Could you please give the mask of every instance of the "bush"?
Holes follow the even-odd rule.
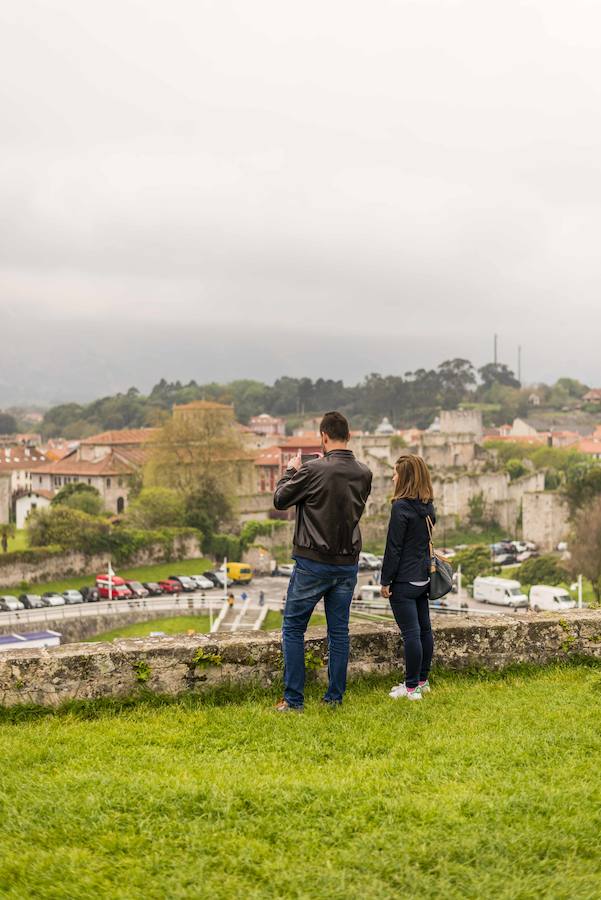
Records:
[[[79,510],[95,516],[100,516],[103,511],[103,502],[97,489],[90,485],[79,483],[71,483],[62,487],[52,501],[52,506],[58,506],[60,505]]]
[[[28,520],[27,528],[30,547],[40,547],[54,544],[68,550],[76,550],[88,554],[110,551],[110,526],[107,521],[91,515],[82,511],[59,505],[43,510],[35,511]]]
[[[127,513],[127,521],[136,527],[144,529],[154,529],[166,527],[179,527],[184,525],[185,519],[185,501],[183,495],[172,489],[163,487],[151,487],[142,489],[137,497],[130,506]]]
[[[554,585],[559,584],[565,581],[568,575],[566,569],[562,566],[561,562],[557,557],[550,555],[545,555],[538,558],[534,558],[527,560],[520,565],[517,576],[521,583],[528,585],[537,584],[549,584]]]
[[[240,542],[242,549],[246,549],[255,542],[256,538],[260,536],[272,536],[277,529],[281,529],[286,523],[278,520],[272,520],[264,521],[252,520],[245,523],[241,529]]]
[[[462,578],[465,584],[473,582],[474,577],[494,574],[495,569],[492,563],[490,549],[485,545],[473,545],[473,546],[458,552],[452,561],[455,571],[460,564],[462,572]]]
[[[203,546],[205,551],[211,554],[215,559],[220,560],[226,556],[228,560],[235,561],[239,561],[242,556],[242,552],[241,540],[237,535],[227,534],[214,534],[205,539]]]
[[[512,458],[508,460],[505,467],[511,481],[515,480],[527,474],[528,470],[525,464],[519,459]]]

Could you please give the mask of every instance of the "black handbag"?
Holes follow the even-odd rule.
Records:
[[[453,570],[451,565],[446,558],[434,550],[432,538],[433,524],[430,517],[427,515],[426,520],[429,535],[430,567],[430,575],[429,594],[430,600],[436,600],[441,598],[451,591],[453,584]]]

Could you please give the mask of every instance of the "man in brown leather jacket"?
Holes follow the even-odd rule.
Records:
[[[345,689],[349,650],[349,612],[357,577],[361,538],[359,523],[371,490],[372,473],[367,466],[357,461],[347,445],[350,438],[348,422],[340,412],[325,413],[320,426],[323,456],[302,464],[300,452],[291,462],[276,488],[273,501],[277,510],[297,506],[293,554],[295,565],[288,589],[282,632],[284,660],[284,698],[277,706],[278,711],[302,710],[304,703],[304,634],[315,606],[323,596],[327,621],[329,657],[328,669],[329,683],[324,702],[335,705],[341,704]]]

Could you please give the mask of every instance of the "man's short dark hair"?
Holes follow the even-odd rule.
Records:
[[[321,421],[319,428],[320,433],[325,433],[331,440],[335,441],[348,442],[350,438],[349,424],[344,415],[337,411],[331,411],[325,413]]]

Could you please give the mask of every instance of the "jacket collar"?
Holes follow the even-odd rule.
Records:
[[[336,455],[340,455],[354,457],[353,451],[348,449],[336,449],[328,451],[323,456],[328,457]]]

